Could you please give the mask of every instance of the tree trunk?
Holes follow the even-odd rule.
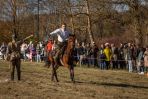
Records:
[[[136,19],[135,17],[134,23],[135,37],[135,43],[136,45],[140,45],[143,46],[143,34],[141,30],[141,26],[139,17],[137,17]]]
[[[143,34],[141,28],[142,30],[141,25],[141,15],[140,10],[139,6],[140,8],[139,1],[137,0],[133,0],[131,3],[131,8],[133,17],[133,21],[134,31],[135,33],[134,34],[135,38],[134,36],[135,40],[134,38],[135,42],[136,43],[134,44],[139,45],[143,46]]]
[[[88,27],[87,27],[90,40],[91,44],[93,44],[94,40],[91,27],[91,18],[90,13],[89,2],[90,1],[86,0],[86,5],[87,17],[87,21]]]
[[[73,15],[72,8],[70,0],[68,0],[70,12],[70,19],[72,31],[73,35],[74,33],[74,28]]]
[[[16,17],[17,19],[16,8],[17,10],[16,5],[16,0],[12,0],[11,3],[12,1],[12,12],[13,10],[12,15],[13,19],[12,17],[13,23],[12,29],[13,33],[12,31],[12,37],[13,35],[16,39],[18,35],[17,31],[17,29],[16,25],[17,27],[16,23],[17,24],[16,20],[17,22]]]

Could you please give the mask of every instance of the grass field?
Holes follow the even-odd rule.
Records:
[[[69,72],[67,68],[60,67],[58,70],[58,77],[60,81],[59,83],[53,82],[52,83],[50,79],[51,77],[51,68],[47,68],[43,67],[44,63],[32,63],[28,62],[22,63],[22,80],[20,81],[14,80],[16,81],[7,81],[5,80],[10,78],[9,67],[8,62],[2,61],[0,61],[0,99],[148,99],[148,79],[147,77],[143,75],[139,75],[135,73],[128,73],[127,71],[117,70],[106,70],[102,71],[96,68],[84,68],[76,67],[75,70],[75,76],[76,82],[75,84],[71,83],[69,76]]]

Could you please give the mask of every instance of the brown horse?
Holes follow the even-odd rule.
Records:
[[[74,77],[74,72],[73,57],[72,57],[75,41],[75,35],[70,35],[68,39],[66,47],[64,52],[63,57],[62,56],[59,60],[59,62],[55,62],[55,61],[52,55],[48,55],[50,56],[48,58],[51,64],[52,68],[52,74],[51,79],[53,82],[54,78],[54,76],[57,82],[60,81],[58,79],[56,69],[57,71],[58,67],[62,65],[63,66],[68,68],[70,72],[70,77],[72,82],[75,82]]]

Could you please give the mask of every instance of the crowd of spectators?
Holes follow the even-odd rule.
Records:
[[[77,43],[75,44],[74,53],[73,57],[77,65],[78,66],[82,67],[83,66],[99,68],[102,70],[115,69],[124,69],[129,71],[130,72],[136,72],[140,74],[144,74],[147,70],[148,66],[148,47],[144,47],[134,45],[136,44],[130,43],[120,44],[118,47],[117,45],[108,43],[102,44],[99,46],[97,46],[94,42],[93,44],[87,43],[81,42],[83,43]],[[55,42],[50,39],[49,40],[48,42],[39,42],[35,44],[31,41],[29,43],[23,42],[24,43],[20,46],[22,59],[23,61],[38,62],[46,62],[44,63],[49,64],[47,55],[48,56],[50,52],[54,53],[54,49],[56,49],[56,42]],[[6,43],[2,43],[0,47],[0,59],[2,59],[4,60],[6,56],[7,45]]]
[[[147,71],[148,63],[148,47],[144,47],[146,48],[139,46],[134,45],[136,44],[130,43],[121,44],[118,46],[114,44],[104,43],[106,44],[101,44],[100,47],[96,47],[98,46],[94,43],[93,45],[87,44],[86,43],[86,47],[82,42],[82,44],[78,44],[77,48],[76,46],[77,52],[77,56],[79,61],[80,67],[83,64],[88,66],[89,67],[90,65],[96,67],[100,68],[101,70],[116,69],[124,69],[129,71],[130,72],[136,72],[140,74],[145,74],[143,73]]]

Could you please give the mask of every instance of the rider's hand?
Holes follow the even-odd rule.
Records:
[[[48,34],[49,39],[52,35],[50,34]]]

